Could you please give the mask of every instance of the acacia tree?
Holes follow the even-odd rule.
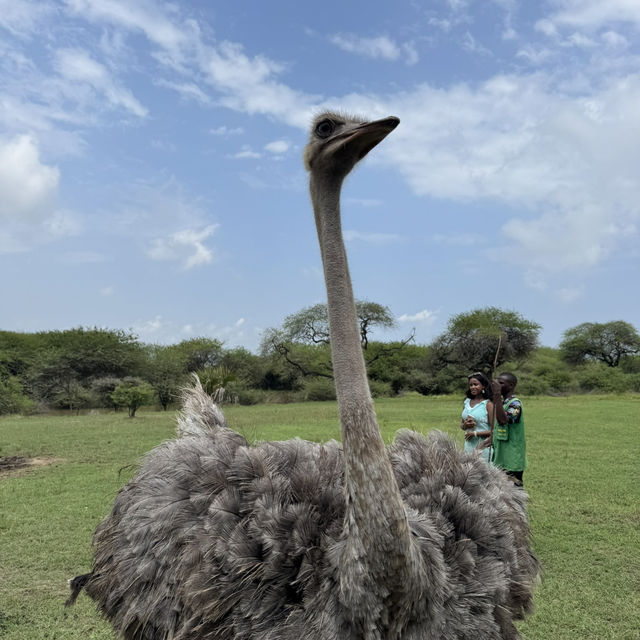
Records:
[[[486,373],[489,377],[493,377],[496,368],[507,361],[526,357],[537,347],[540,325],[526,319],[515,311],[505,311],[495,307],[488,307],[454,315],[449,321],[446,329],[431,345],[430,357],[431,365],[435,370],[442,370],[450,367]]]
[[[184,372],[194,372],[209,367],[214,367],[220,364],[223,354],[222,343],[218,340],[205,337],[198,337],[189,340],[185,340],[177,344],[169,347],[170,351],[174,354],[177,359],[183,361]]]
[[[153,397],[154,389],[147,383],[138,379],[127,379],[122,382],[111,394],[112,401],[119,406],[124,406],[128,408],[128,414],[130,418],[134,418],[137,410],[142,406],[149,403]]]
[[[88,387],[93,380],[108,376],[120,377],[137,374],[142,366],[144,355],[136,337],[124,331],[95,328],[77,328],[61,331],[41,332],[33,335],[32,341],[39,345],[37,351],[30,355],[29,369],[25,373],[25,386],[36,398],[49,402],[65,398],[75,398],[78,394],[79,386]],[[68,406],[78,405],[74,399]]]
[[[218,366],[223,356],[222,343],[218,340],[205,337],[199,337],[180,342],[174,345],[145,345],[146,361],[146,370],[144,375],[155,391],[161,406],[165,411],[178,398],[180,389],[188,383],[188,374],[200,370]]]
[[[316,376],[333,378],[329,347],[330,339],[328,312],[326,302],[305,308],[285,318],[281,329],[268,329],[263,336],[261,351],[263,355],[274,355],[302,376]],[[389,308],[374,302],[357,300],[356,307],[362,348],[366,353],[372,331],[375,327],[390,328],[395,327],[395,321]],[[394,352],[413,339],[413,334],[403,341],[390,349]],[[378,359],[386,354],[385,349],[379,349],[372,359]]]
[[[605,363],[610,367],[617,367],[623,357],[640,353],[640,335],[632,325],[623,321],[614,321],[606,323],[583,323],[564,332],[563,338],[559,346],[563,357],[569,364],[579,364],[588,360],[597,360]]]
[[[292,342],[300,342],[306,344],[330,344],[328,312],[326,303],[322,303],[305,308],[298,312],[287,317],[283,324],[284,337]],[[395,321],[388,307],[370,301],[356,300],[356,308],[362,347],[366,350],[368,346],[369,337],[373,327],[391,328],[395,327]]]
[[[156,345],[146,345],[147,359],[147,369],[145,377],[155,391],[161,406],[166,411],[172,402],[178,398],[180,388],[186,384],[187,374],[187,356],[174,346]]]

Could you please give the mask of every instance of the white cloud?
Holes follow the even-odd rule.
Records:
[[[133,333],[137,335],[142,342],[161,344],[175,344],[183,340],[196,336],[209,337],[223,341],[227,347],[240,346],[245,343],[245,319],[241,318],[228,325],[219,326],[204,322],[191,322],[183,324],[156,314],[154,318],[148,320],[138,319],[132,326]]]
[[[446,0],[447,3],[454,12],[460,12],[466,10],[469,4],[469,0]]]
[[[0,235],[0,254],[29,251],[36,246],[63,237],[79,235],[82,229],[82,223],[78,215],[73,212],[57,208],[57,202],[60,173],[57,167],[49,166],[41,162],[38,144],[32,136],[23,135],[4,141],[0,139],[0,220],[2,224]]]
[[[535,24],[535,29],[548,37],[553,38],[558,37],[558,31],[556,25],[550,20],[545,18],[545,19],[538,20]]]
[[[27,0],[21,0],[18,2],[11,0],[0,0],[0,26],[2,26],[15,35],[20,36],[27,36],[34,32],[42,21],[54,13],[57,8],[45,2],[35,2]]]
[[[584,28],[589,29],[597,29],[606,25],[627,22],[640,28],[640,4],[635,0],[556,0],[555,4],[559,7],[558,11],[548,17],[548,21],[554,25]]]
[[[607,87],[585,94],[564,93],[541,74],[526,76],[498,76],[474,88],[462,85],[441,91],[424,85],[395,104],[391,100],[388,113],[402,113],[402,123],[381,149],[378,158],[397,166],[416,194],[459,201],[493,200],[511,208],[515,217],[503,227],[510,244],[506,251],[514,262],[551,271],[592,267],[608,255],[621,238],[621,229],[640,218],[640,184],[637,179],[637,168],[640,164],[640,112],[634,105],[640,104],[640,75],[611,81]]]
[[[286,69],[283,65],[262,55],[247,56],[241,44],[223,41],[213,46],[206,44],[196,20],[183,18],[176,4],[159,6],[149,0],[132,3],[115,0],[66,0],[68,9],[75,14],[100,25],[106,24],[126,31],[143,33],[153,45],[160,47],[153,54],[158,63],[193,79],[194,71],[221,94],[215,104],[252,114],[269,114],[295,126],[306,127],[321,97],[294,90],[275,79]],[[111,99],[126,105],[134,112],[145,110],[125,88],[112,83]],[[192,82],[177,82],[174,88],[187,92],[192,97],[205,97],[207,92]],[[85,70],[94,81],[103,77],[95,69]]]
[[[166,329],[166,324],[161,315],[157,315],[151,320],[139,320],[134,323],[132,327],[132,332],[145,342],[160,342],[159,337]],[[169,340],[170,343],[173,340]]]
[[[107,285],[109,286],[102,287],[99,292],[101,296],[106,297],[110,297],[114,295],[115,291],[115,287],[111,285]]]
[[[47,166],[40,161],[39,149],[34,138],[28,135],[21,135],[4,142],[0,140],[0,218],[13,219],[22,222],[41,220],[51,212],[52,203],[56,200],[60,174],[57,167]]]
[[[353,34],[337,34],[331,37],[331,42],[343,50],[372,58],[380,58],[390,60],[397,60],[400,56],[400,50],[394,42],[386,36],[380,36],[372,38],[360,37]]]
[[[381,206],[383,204],[382,200],[371,198],[367,198],[347,197],[345,199],[345,203],[352,204],[368,208]]]
[[[61,210],[57,210],[43,222],[43,226],[51,238],[76,236],[80,235],[83,226],[79,218],[75,213]]]
[[[346,242],[358,241],[374,245],[385,245],[399,242],[403,239],[396,234],[392,234],[369,232],[362,232],[351,230],[345,230],[344,234],[344,238]]]
[[[570,46],[574,46],[580,48],[594,48],[598,44],[592,39],[578,32],[573,32],[567,39],[567,44]]]
[[[492,52],[486,47],[477,41],[471,33],[468,31],[463,35],[462,45],[465,50],[471,53],[478,53],[483,55],[487,55],[491,56]]]
[[[269,114],[289,124],[306,128],[320,100],[318,96],[309,95],[292,89],[286,85],[276,81],[275,77],[284,71],[282,65],[263,56],[250,57],[245,54],[242,46],[236,43],[224,42],[217,47],[203,47],[199,62],[208,82],[215,86],[223,95],[220,99],[220,103],[229,108],[251,114]]]
[[[290,148],[290,144],[283,140],[277,140],[269,143],[263,148],[270,153],[278,154],[282,154],[286,152]]]
[[[113,106],[122,107],[139,117],[145,117],[149,111],[124,87],[118,84],[112,77],[106,67],[96,61],[85,51],[78,49],[61,49],[56,52],[55,61],[55,66],[60,76],[73,83],[84,83],[105,96]]]
[[[627,38],[620,34],[614,31],[610,30],[602,34],[601,37],[602,40],[608,47],[618,49],[626,48],[629,44]]]
[[[262,157],[260,153],[253,150],[245,145],[242,150],[236,153],[231,155],[232,158],[239,159],[258,159]]]
[[[523,279],[526,285],[531,288],[541,292],[547,290],[549,285],[548,284],[547,279],[548,274],[543,274],[539,271],[534,269],[526,269],[523,274]]]
[[[205,245],[204,241],[212,235],[219,225],[212,224],[200,230],[188,229],[178,231],[165,238],[155,238],[146,254],[152,259],[162,261],[179,261],[183,263],[183,268],[188,270],[194,267],[206,265],[213,261],[213,251]]]
[[[358,36],[354,34],[336,34],[330,37],[330,41],[341,49],[350,53],[354,53],[361,56],[374,59],[382,59],[394,61],[404,57],[406,64],[411,65],[415,64],[419,58],[414,44],[410,42],[399,45],[387,36],[379,36],[370,38]]]
[[[483,244],[487,241],[484,237],[477,234],[466,233],[450,234],[437,234],[433,236],[433,240],[438,244],[450,246],[470,246]]]
[[[184,101],[194,101],[204,105],[210,105],[214,103],[211,99],[202,89],[192,82],[174,82],[163,79],[156,80],[156,85],[176,91]]]
[[[549,60],[554,55],[553,51],[549,48],[530,45],[526,45],[517,51],[516,56],[526,60],[533,65],[537,66]]]
[[[179,69],[185,59],[185,51],[190,49],[197,41],[198,32],[196,24],[192,21],[186,20],[179,26],[162,11],[158,5],[150,0],[138,0],[134,3],[117,0],[66,0],[67,7],[73,12],[90,21],[109,24],[130,30],[143,32],[152,43],[162,48],[161,60]]]
[[[438,312],[425,309],[425,310],[420,311],[413,314],[402,314],[396,319],[400,322],[422,323],[427,324],[433,324],[437,317]]]
[[[209,132],[211,135],[218,136],[228,137],[230,136],[239,135],[244,133],[244,129],[241,127],[230,128],[224,125],[223,125],[211,130],[210,128]]]
[[[568,303],[580,298],[584,296],[585,292],[584,286],[580,286],[578,287],[569,287],[560,289],[556,292],[556,296],[561,300]]]

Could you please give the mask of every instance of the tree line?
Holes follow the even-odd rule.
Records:
[[[27,333],[0,331],[0,414],[58,409],[77,410],[102,407],[127,410],[133,418],[138,407],[154,403],[165,410],[178,400],[180,389],[190,383],[190,376],[197,375],[210,394],[224,388],[223,400],[250,404],[267,401],[330,400],[334,397],[326,304],[311,306],[287,317],[281,327],[266,330],[257,355],[243,348],[226,349],[220,340],[201,337],[170,345],[143,344],[130,332],[98,328],[76,328],[68,330]],[[628,322],[584,323],[566,330],[558,349],[539,347],[540,326],[515,312],[489,307],[455,315],[448,322],[446,330],[429,345],[416,345],[412,333],[400,341],[383,342],[372,339],[375,329],[394,327],[395,321],[388,307],[367,301],[357,301],[361,340],[373,396],[390,396],[412,391],[426,395],[462,392],[468,375],[479,370],[492,377],[498,368],[513,370],[521,380],[519,387],[521,394],[561,394],[596,391],[601,392],[640,391],[640,333]]]

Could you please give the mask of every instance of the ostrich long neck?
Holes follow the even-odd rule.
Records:
[[[339,200],[342,180],[334,177],[317,177],[312,172],[310,182],[311,197],[315,215],[327,289],[332,358],[340,416],[346,470],[345,481],[346,499],[345,530],[347,545],[342,571],[343,589],[348,586],[350,569],[357,571],[365,565],[376,580],[383,582],[394,591],[393,584],[396,580],[407,582],[409,568],[411,540],[405,511],[378,426],[369,389],[358,329],[358,321],[341,228]]]

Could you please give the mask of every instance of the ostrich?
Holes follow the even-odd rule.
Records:
[[[343,180],[355,165],[400,123],[394,116],[372,122],[326,112],[315,119],[304,155],[327,288],[332,354],[343,443],[315,444],[298,439],[249,445],[242,436],[228,428],[220,411],[200,386],[186,392],[176,438],[159,446],[146,456],[135,477],[119,492],[112,511],[95,531],[93,572],[73,579],[71,601],[83,587],[122,638],[133,640],[371,640],[511,639],[519,637],[513,621],[530,611],[539,564],[530,549],[525,494],[478,457],[464,454],[448,436],[436,431],[425,436],[403,429],[388,448],[384,446],[369,392],[341,226],[339,201]]]

